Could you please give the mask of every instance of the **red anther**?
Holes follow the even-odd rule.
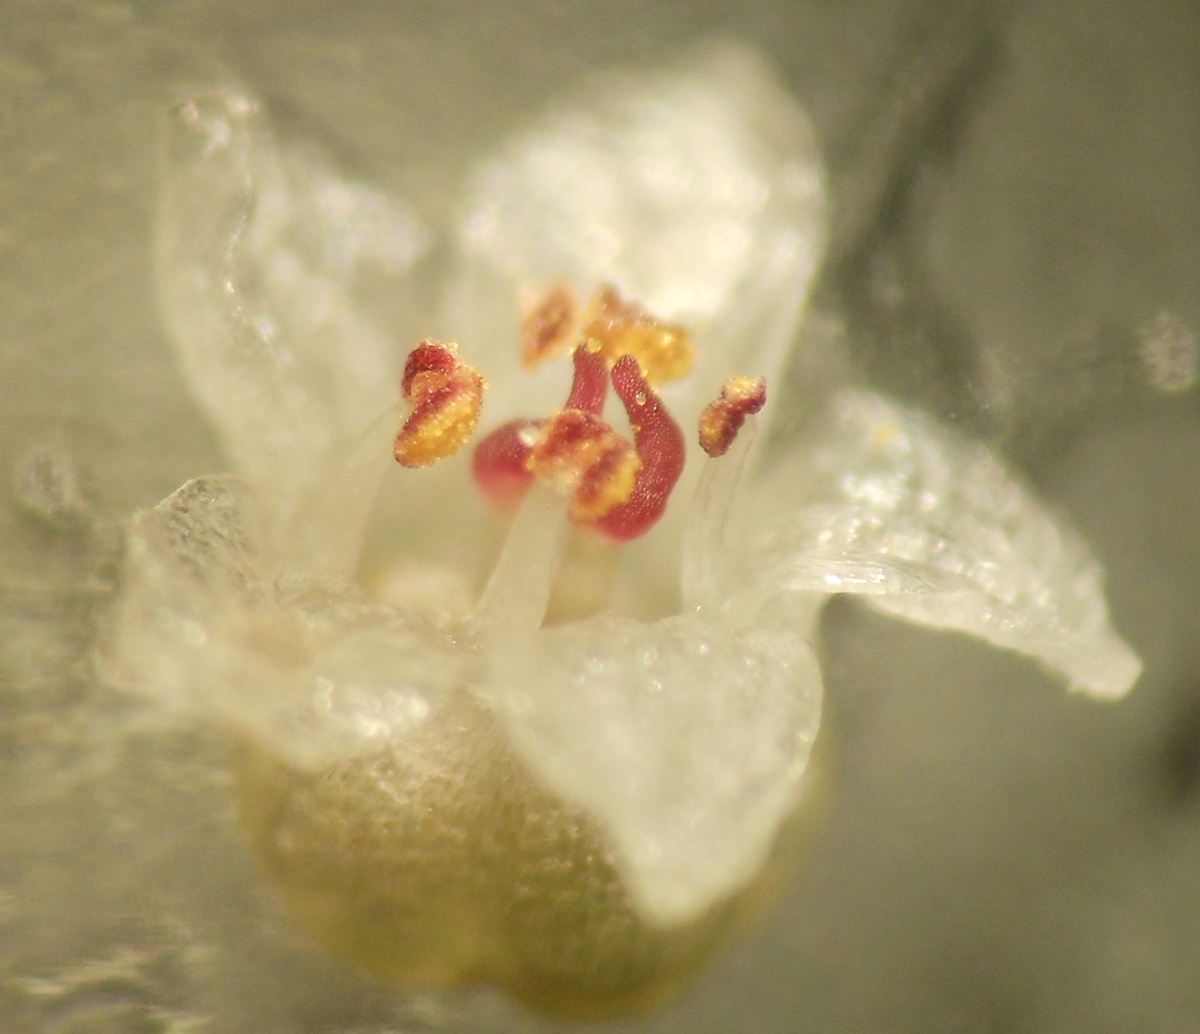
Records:
[[[542,426],[529,458],[528,467],[540,480],[555,487],[570,499],[569,516],[575,524],[589,526],[629,499],[636,485],[636,476],[642,465],[632,444],[616,432],[599,416],[576,409],[562,409]]]
[[[573,339],[577,339],[581,321],[581,305],[569,285],[559,283],[551,287],[523,310],[520,332],[523,364],[526,368],[532,368],[562,353]]]
[[[635,450],[642,463],[631,496],[597,520],[593,526],[610,538],[619,541],[628,541],[645,533],[659,520],[665,511],[670,495],[682,472],[686,457],[686,446],[682,432],[642,375],[637,361],[630,355],[620,357],[611,372],[612,384],[626,411],[633,432]]]
[[[574,376],[571,390],[564,408],[569,409],[576,409],[596,415],[601,415],[607,397],[608,381],[608,370],[603,356],[598,350],[594,350],[585,345],[581,345],[573,352],[574,368]]]
[[[699,423],[699,442],[703,450],[711,457],[723,456],[736,438],[747,416],[758,413],[766,402],[766,380],[737,376],[727,380],[723,386],[719,397],[707,406],[701,415]]]
[[[473,457],[473,472],[478,486],[490,503],[500,509],[513,510],[520,502],[535,477],[529,468],[533,445],[546,422],[517,419],[499,427],[480,442]],[[564,409],[578,411],[597,417],[602,412],[608,391],[608,371],[602,354],[581,345],[574,353],[574,377],[572,387]]]
[[[474,477],[490,503],[508,509],[519,503],[535,477],[553,485],[570,498],[570,520],[621,543],[645,534],[662,516],[687,458],[683,434],[647,381],[637,358],[631,354],[619,355],[610,371],[604,350],[589,342],[574,349],[574,380],[565,407],[546,421],[515,420],[493,431],[477,447],[473,461]],[[609,379],[622,402],[633,432],[633,444],[618,434],[602,418]]]
[[[407,467],[426,466],[454,454],[468,441],[478,421],[485,383],[478,371],[458,358],[455,346],[426,339],[409,353],[400,385],[402,396],[412,403],[412,411],[393,442],[396,461]]]
[[[473,473],[479,487],[489,502],[498,508],[508,510],[515,509],[522,499],[533,481],[534,475],[529,469],[528,464],[533,442],[545,422],[517,419],[503,425],[492,432],[477,445],[472,461]]]

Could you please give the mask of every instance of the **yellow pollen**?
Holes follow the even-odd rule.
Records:
[[[766,400],[766,386],[763,380],[740,375],[729,378],[723,385],[719,397],[704,409],[699,420],[699,442],[704,452],[711,456],[723,456],[736,437],[746,417],[759,411]]]
[[[412,412],[396,436],[394,443],[394,457],[404,467],[423,467],[453,455],[469,441],[478,422],[486,383],[477,370],[457,357],[456,348],[427,340],[411,353],[402,390],[412,404]]]
[[[561,411],[543,425],[525,466],[540,479],[553,485],[571,497],[570,514],[573,520],[583,523],[595,521],[629,499],[633,492],[642,463],[631,445],[599,417],[582,411],[570,409]]]
[[[728,378],[723,387],[723,393],[731,403],[739,404],[757,397],[762,389],[762,383],[759,379],[743,375]]]
[[[644,377],[651,386],[678,379],[686,375],[694,364],[695,348],[690,334],[685,327],[660,321],[637,306],[623,300],[612,286],[604,285],[593,297],[584,316],[583,336],[588,348],[602,353],[610,367],[623,355],[630,355],[637,361]]]

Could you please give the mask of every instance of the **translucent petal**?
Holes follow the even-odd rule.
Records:
[[[822,169],[813,131],[801,109],[774,83],[755,55],[727,46],[677,69],[605,80],[578,106],[562,110],[520,137],[480,169],[473,182],[460,224],[460,264],[451,293],[451,317],[463,341],[490,343],[485,369],[504,402],[488,416],[496,422],[529,412],[528,403],[548,397],[543,378],[521,375],[514,336],[519,289],[564,279],[585,297],[606,280],[659,316],[683,322],[697,332],[698,363],[687,384],[667,393],[680,420],[689,426],[731,371],[772,377],[780,366],[825,243],[825,213]]]
[[[426,719],[445,694],[456,690],[468,677],[470,658],[419,617],[369,604],[354,592],[293,573],[277,577],[255,547],[254,523],[242,483],[230,478],[199,478],[187,483],[156,507],[138,516],[131,532],[123,598],[108,669],[112,680],[143,695],[249,736],[299,767],[314,768],[395,742]]]
[[[1073,686],[1101,698],[1122,696],[1140,675],[1140,660],[1110,626],[1100,565],[1066,522],[1050,514],[982,445],[963,438],[930,417],[866,392],[845,392],[834,401],[830,424],[818,441],[806,443],[806,457],[781,463],[767,482],[773,506],[788,516],[757,539],[752,555],[737,562],[756,579],[756,591],[768,597],[781,592],[854,592],[880,609],[923,624],[967,632],[1035,658],[1065,676]]]
[[[361,266],[373,265],[392,275],[405,270],[424,248],[424,233],[410,213],[378,193],[337,176],[329,162],[311,149],[280,149],[272,142],[255,99],[233,89],[211,88],[186,96],[169,114],[158,240],[157,271],[161,310],[191,390],[216,425],[236,469],[272,508],[264,516],[276,531],[285,533],[313,487],[381,409],[394,399],[400,359],[397,350],[369,323],[355,303],[350,289]],[[341,520],[328,530],[333,536],[354,533],[354,521]]]
[[[728,46],[706,50],[685,63],[653,72],[610,76],[511,141],[482,165],[470,182],[460,221],[458,259],[447,294],[447,322],[492,385],[482,421],[485,430],[513,418],[542,414],[565,397],[570,378],[563,364],[550,363],[530,372],[522,368],[517,338],[520,291],[565,279],[585,298],[606,280],[662,318],[681,321],[695,333],[698,361],[687,379],[664,386],[663,398],[690,441],[691,459],[675,491],[678,499],[690,495],[703,459],[693,434],[701,411],[732,373],[762,376],[775,383],[796,330],[826,240],[826,212],[822,159],[807,117],[751,52]],[[651,535],[627,548],[627,565],[613,592],[628,609],[649,617],[678,606],[678,551],[684,508],[673,505]]]
[[[665,924],[690,919],[755,875],[783,821],[796,806],[820,718],[821,680],[815,656],[799,636],[736,630],[690,615],[646,624],[613,617],[547,630],[535,637],[491,646],[495,674],[483,692],[502,719],[522,758],[557,795],[586,809],[608,831],[626,880],[643,914]]]

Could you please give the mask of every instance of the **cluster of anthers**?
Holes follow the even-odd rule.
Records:
[[[567,498],[571,522],[619,543],[644,535],[661,518],[686,462],[684,435],[654,389],[686,375],[693,365],[694,345],[687,329],[655,318],[605,285],[584,308],[569,287],[557,284],[528,309],[521,324],[522,361],[528,369],[561,355],[573,344],[574,377],[564,406],[546,419],[514,419],[491,432],[476,447],[472,468],[479,488],[496,508],[514,510],[535,480],[547,484]],[[459,357],[456,345],[426,340],[408,355],[400,390],[413,409],[395,438],[395,460],[407,467],[425,466],[456,453],[470,440],[478,422],[486,384],[478,371]],[[766,381],[738,375],[727,380],[718,397],[705,408],[699,422],[699,444],[709,456],[721,456],[730,447],[747,416],[758,412],[766,401]],[[633,441],[617,432],[603,415],[610,382],[625,411]]]

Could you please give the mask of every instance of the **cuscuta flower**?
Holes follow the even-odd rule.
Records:
[[[244,750],[241,763],[244,812],[248,829],[299,918],[326,943],[383,976],[427,983],[493,982],[552,1012],[588,1015],[644,1007],[673,992],[702,961],[770,899],[801,834],[801,823],[792,820],[755,879],[690,916],[663,925],[646,919],[629,893],[603,832],[586,812],[556,798],[505,745],[491,713],[465,692],[405,737],[404,747],[303,774],[254,748]],[[565,545],[556,530],[564,513],[586,535],[611,549],[648,532],[662,514],[683,466],[683,436],[643,375],[640,362],[614,343],[601,350],[586,336],[573,351],[574,379],[565,406],[546,420],[519,422],[526,439],[505,423],[476,447],[472,472],[485,495],[503,508],[523,507],[492,581],[470,617],[454,626],[455,652],[500,651],[496,636],[527,636],[553,617],[549,580],[571,580],[571,570],[556,570],[552,555]],[[396,437],[396,455],[406,467],[412,454],[447,459],[467,442],[459,433],[462,412],[478,414],[482,377],[450,346],[427,340],[410,353],[401,386],[406,397],[414,371],[433,368],[441,373],[432,396],[418,396]],[[607,380],[617,389],[637,443],[631,446],[601,417]],[[608,461],[614,439],[640,463],[629,479]],[[564,416],[583,413],[591,418],[583,446]],[[494,465],[501,458],[506,490],[494,492]],[[644,339],[636,344],[641,361],[654,365]],[[680,329],[674,327],[662,347],[673,348]],[[453,817],[443,825],[434,815],[440,811]],[[431,401],[451,416],[441,420]]]
[[[1034,656],[1098,697],[1117,697],[1136,679],[1139,662],[1109,627],[1099,569],[1081,542],[1042,510],[984,448],[885,398],[832,383],[808,433],[755,460],[742,422],[761,402],[757,378],[720,384],[737,371],[774,378],[793,339],[823,240],[821,176],[807,121],[746,53],[723,51],[690,68],[629,80],[517,141],[483,166],[463,220],[449,309],[488,380],[491,429],[476,453],[474,475],[494,501],[521,504],[483,586],[469,559],[491,553],[459,457],[404,474],[408,496],[375,525],[390,529],[391,552],[366,554],[380,587],[373,597],[353,585],[371,498],[401,418],[385,397],[389,345],[365,317],[341,241],[329,262],[297,201],[314,191],[305,163],[270,142],[257,102],[235,89],[189,95],[172,114],[159,260],[164,315],[193,392],[219,428],[240,477],[194,480],[135,522],[114,668],[128,685],[221,723],[237,733],[246,830],[296,916],[325,943],[386,977],[441,983],[488,981],[546,1008],[587,1013],[648,1003],[673,989],[762,902],[811,782],[822,685],[810,642],[822,600],[847,590],[907,619],[967,631]],[[597,319],[619,326],[631,311],[607,292],[585,312],[564,288],[611,281],[661,315],[680,356],[682,321],[698,326],[692,375],[657,389],[651,370],[609,353],[604,367],[630,418],[653,398],[703,432],[713,458],[690,464],[655,530],[617,550],[572,537],[558,489],[576,493],[594,463],[612,461],[626,473],[574,512],[575,523],[595,527],[633,498],[639,475],[671,449],[634,437],[633,459],[602,415],[601,349],[577,349],[566,424],[552,413],[556,355]],[[462,444],[477,418],[483,383],[452,354],[418,350],[404,381],[418,462]],[[563,428],[572,421],[597,448],[562,456]],[[524,315],[526,347],[492,344]],[[549,286],[520,313],[520,290]],[[605,537],[630,539],[624,518]],[[338,183],[340,200],[367,188]],[[350,253],[372,260],[370,239]],[[363,432],[363,413],[385,412]]]

